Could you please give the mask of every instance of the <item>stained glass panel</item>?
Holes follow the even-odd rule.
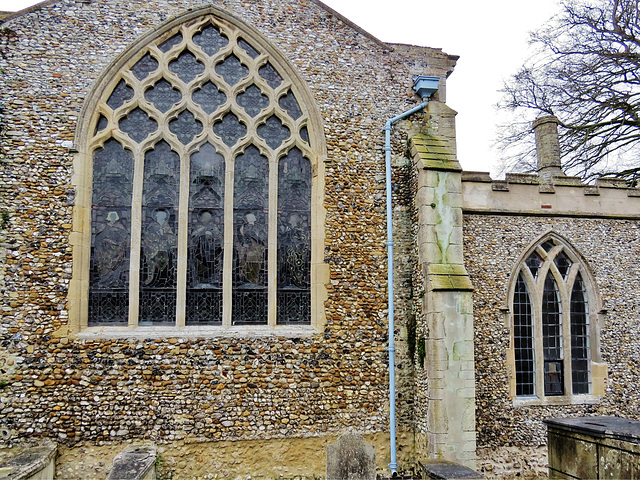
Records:
[[[244,39],[240,38],[237,43],[250,57],[254,59],[258,57],[260,53],[247,42]]]
[[[163,113],[166,113],[170,108],[181,100],[182,96],[179,90],[171,85],[168,81],[163,78],[145,92],[145,98],[155,106],[159,110]]]
[[[235,55],[231,55],[215,66],[216,72],[223,77],[226,83],[232,86],[248,75],[249,69],[244,65],[241,62]]]
[[[309,144],[310,141],[309,134],[308,130],[306,126],[303,126],[300,130],[299,134],[303,141]]]
[[[284,109],[289,115],[292,119],[297,120],[302,114],[300,107],[293,93],[289,90],[286,95],[282,96],[279,100],[280,107]]]
[[[222,318],[223,247],[224,243],[224,203],[225,165],[223,157],[208,143],[191,156],[189,204],[189,229],[188,272],[186,324],[191,325],[210,325],[221,324]]]
[[[257,86],[251,84],[245,91],[237,96],[237,102],[251,117],[255,117],[263,109],[269,105],[269,100],[267,96],[263,94]]]
[[[266,122],[258,127],[257,131],[259,136],[264,139],[269,146],[273,149],[277,148],[286,140],[290,137],[290,131],[288,127],[282,123],[282,121],[277,116],[273,115],[268,118]]]
[[[142,80],[148,76],[152,72],[156,71],[159,65],[157,60],[148,53],[147,53],[132,67],[132,71],[138,80]]]
[[[239,139],[245,136],[247,129],[245,125],[239,121],[237,116],[232,113],[227,113],[222,120],[214,124],[213,130],[222,140],[226,145],[231,147],[236,144]]]
[[[98,120],[94,134],[94,135],[103,130],[108,126],[108,120],[102,115],[100,115]]]
[[[185,145],[191,142],[196,136],[202,132],[203,128],[202,123],[188,110],[183,110],[178,116],[177,118],[169,122],[169,130],[177,136],[181,143]]]
[[[232,315],[234,324],[256,324],[267,323],[267,257],[268,235],[268,160],[253,146],[249,146],[244,153],[236,158],[235,165],[234,192],[234,217],[233,284]]]
[[[140,282],[140,304],[139,325],[175,324],[175,317],[177,244],[177,213],[180,169],[180,157],[163,141],[145,155],[142,214]]]
[[[193,41],[196,45],[200,46],[207,55],[211,56],[218,52],[222,48],[228,45],[229,41],[227,37],[221,34],[220,30],[212,25],[208,25],[193,36]]]
[[[126,133],[135,141],[139,143],[147,137],[151,133],[155,132],[157,128],[157,122],[141,109],[138,107],[125,116],[119,122],[120,131],[121,130]]]
[[[127,101],[134,97],[134,91],[124,80],[120,80],[112,92],[106,103],[113,110],[115,110],[121,106]]]
[[[188,83],[205,71],[205,67],[190,51],[183,51],[177,59],[169,63],[169,70],[177,75],[183,82]]]
[[[210,114],[216,111],[218,107],[224,104],[226,100],[226,95],[222,92],[211,82],[207,82],[199,89],[193,92],[192,97],[194,102],[200,105],[207,114]]]
[[[261,77],[266,80],[270,87],[274,89],[278,87],[282,82],[282,78],[273,66],[269,62],[264,65],[260,67],[258,71],[260,76]]]
[[[89,326],[109,324],[117,324],[126,325],[128,321],[128,302],[131,208],[133,169],[133,155],[115,140],[110,138],[102,148],[95,151],[93,161],[94,170],[91,221],[91,254],[89,280]]]
[[[159,49],[163,52],[166,53],[170,50],[175,46],[179,44],[183,41],[183,36],[179,33],[178,33],[159,45]]]
[[[211,14],[180,27],[140,52],[134,65],[117,77],[117,83],[101,102],[119,113],[99,115],[95,128],[91,248],[89,324],[97,325],[128,325],[132,231],[140,232],[140,261],[134,268],[139,279],[138,324],[143,325],[175,325],[178,291],[186,295],[185,315],[187,325],[221,325],[223,308],[231,312],[232,324],[310,324],[310,302],[311,170],[309,161],[297,147],[277,162],[277,211],[269,212],[269,157],[276,169],[276,151],[293,135],[309,144],[309,137],[302,107],[273,64],[232,24],[219,25]],[[108,130],[118,130],[139,144],[155,143],[152,150],[136,148],[133,154],[114,139],[95,149]],[[181,234],[187,240],[180,258],[186,262],[186,280],[177,281],[179,206],[187,213]],[[223,276],[225,225],[232,242],[226,253],[232,271]],[[225,195],[226,165],[233,166],[233,195]],[[231,148],[249,143],[254,143],[235,158],[225,158]],[[188,207],[180,206],[180,174],[184,188],[188,188]],[[200,146],[205,128],[213,130],[217,140]],[[268,320],[268,302],[276,298],[277,318]],[[133,189],[134,165],[142,170],[138,187]],[[230,297],[223,300],[223,279],[230,280]],[[138,102],[133,86],[140,87],[142,83],[144,100]],[[269,272],[268,249],[273,248],[273,271]],[[259,114],[275,107],[276,112],[267,119]],[[269,276],[277,278],[270,295],[268,283]],[[132,217],[131,204],[141,205],[140,211]],[[295,132],[288,125],[292,120],[300,122]],[[189,172],[180,172],[180,165],[189,165]],[[269,239],[269,224],[276,230]],[[134,190],[140,197],[132,199]]]
[[[277,261],[278,267],[277,320],[278,324],[293,323],[310,324],[310,306],[311,224],[311,168],[310,163],[297,148],[293,148],[288,155],[279,161],[278,182],[278,256]]]

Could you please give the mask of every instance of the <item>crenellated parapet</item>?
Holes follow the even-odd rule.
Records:
[[[462,185],[463,211],[469,213],[591,217],[602,218],[640,218],[640,188],[628,187],[624,180],[616,178],[600,178],[593,184],[583,183],[579,177],[553,175],[549,180],[534,174],[508,173],[504,180],[493,180],[487,172],[462,172]]]

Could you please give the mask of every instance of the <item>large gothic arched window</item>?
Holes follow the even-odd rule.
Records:
[[[206,13],[170,27],[135,51],[105,85],[92,113],[91,132],[87,141],[92,164],[87,326],[202,325],[248,325],[309,324],[311,320],[311,218],[313,142],[311,115],[289,70],[260,37],[241,28],[229,17]]]
[[[596,294],[584,263],[568,245],[555,235],[548,235],[531,247],[516,272],[513,285],[510,305],[512,334],[511,340],[513,361],[515,396],[521,398],[548,399],[552,397],[565,398],[594,394],[593,366],[599,362],[599,344],[597,336]],[[603,378],[597,377],[595,383],[601,383]]]

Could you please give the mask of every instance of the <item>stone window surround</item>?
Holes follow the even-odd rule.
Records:
[[[602,363],[600,352],[600,329],[605,313],[601,305],[601,300],[594,277],[584,257],[564,238],[551,230],[536,238],[518,259],[511,273],[508,288],[508,305],[502,309],[505,319],[505,324],[510,333],[506,360],[509,383],[509,394],[514,406],[591,404],[598,403],[603,395],[606,375],[606,364]],[[536,382],[536,395],[517,397],[516,392],[515,357],[513,333],[513,301],[517,278],[527,258],[535,251],[545,260],[547,255],[540,245],[549,240],[553,240],[556,244],[555,250],[562,250],[577,267],[571,272],[571,278],[580,273],[587,293],[590,349],[590,394],[576,394],[568,393],[564,395],[546,396],[539,391],[543,390],[543,367],[541,313],[541,303],[532,298],[534,337],[534,351]],[[564,359],[566,372],[571,370],[570,308],[562,308],[562,314]],[[558,285],[562,305],[569,305],[571,292]],[[565,391],[571,391],[570,376],[565,375]],[[527,287],[531,292],[533,279],[525,276]]]
[[[321,116],[311,93],[295,69],[282,53],[263,35],[254,28],[224,10],[209,5],[176,17],[138,39],[108,66],[96,82],[83,107],[76,132],[73,184],[77,192],[73,215],[73,229],[69,239],[73,249],[73,272],[69,290],[69,326],[62,329],[65,335],[76,334],[82,337],[126,338],[131,337],[211,337],[280,335],[287,336],[308,336],[320,332],[325,323],[324,303],[327,297],[325,285],[329,282],[329,268],[322,260],[325,233],[324,229],[325,213],[323,205],[324,185],[324,165],[327,156]],[[130,68],[140,59],[147,44],[170,38],[179,26],[207,15],[215,16],[216,21],[242,32],[242,37],[265,53],[271,62],[290,81],[299,103],[306,112],[310,148],[305,153],[311,161],[312,174],[311,219],[311,325],[276,325],[274,314],[270,312],[269,325],[230,326],[228,321],[221,326],[184,326],[184,318],[178,320],[175,326],[140,327],[131,324],[127,327],[88,327],[88,298],[91,239],[92,163],[93,148],[92,139],[99,118],[98,107],[120,78],[120,72]]]

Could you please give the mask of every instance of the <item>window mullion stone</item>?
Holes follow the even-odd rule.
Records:
[[[176,326],[180,328],[184,327],[186,323],[186,295],[188,243],[189,197],[190,173],[189,156],[186,151],[186,148],[179,148],[178,151],[180,155],[180,175],[179,198],[178,227],[177,277],[176,308]]]
[[[269,160],[269,216],[268,241],[268,324],[274,327],[277,323],[277,232],[277,218],[278,214],[277,210],[278,192],[278,160],[275,154],[271,154]]]
[[[233,253],[234,245],[233,238],[234,234],[233,215],[234,185],[235,161],[229,158],[229,154],[225,153],[225,186],[224,209],[224,240],[223,263],[223,318],[222,325],[228,327],[232,325],[232,284],[233,262]]]
[[[134,169],[131,214],[131,244],[129,278],[129,327],[138,327],[139,309],[140,285],[141,240],[142,218],[142,195],[144,175],[144,154],[140,148],[134,148]]]

